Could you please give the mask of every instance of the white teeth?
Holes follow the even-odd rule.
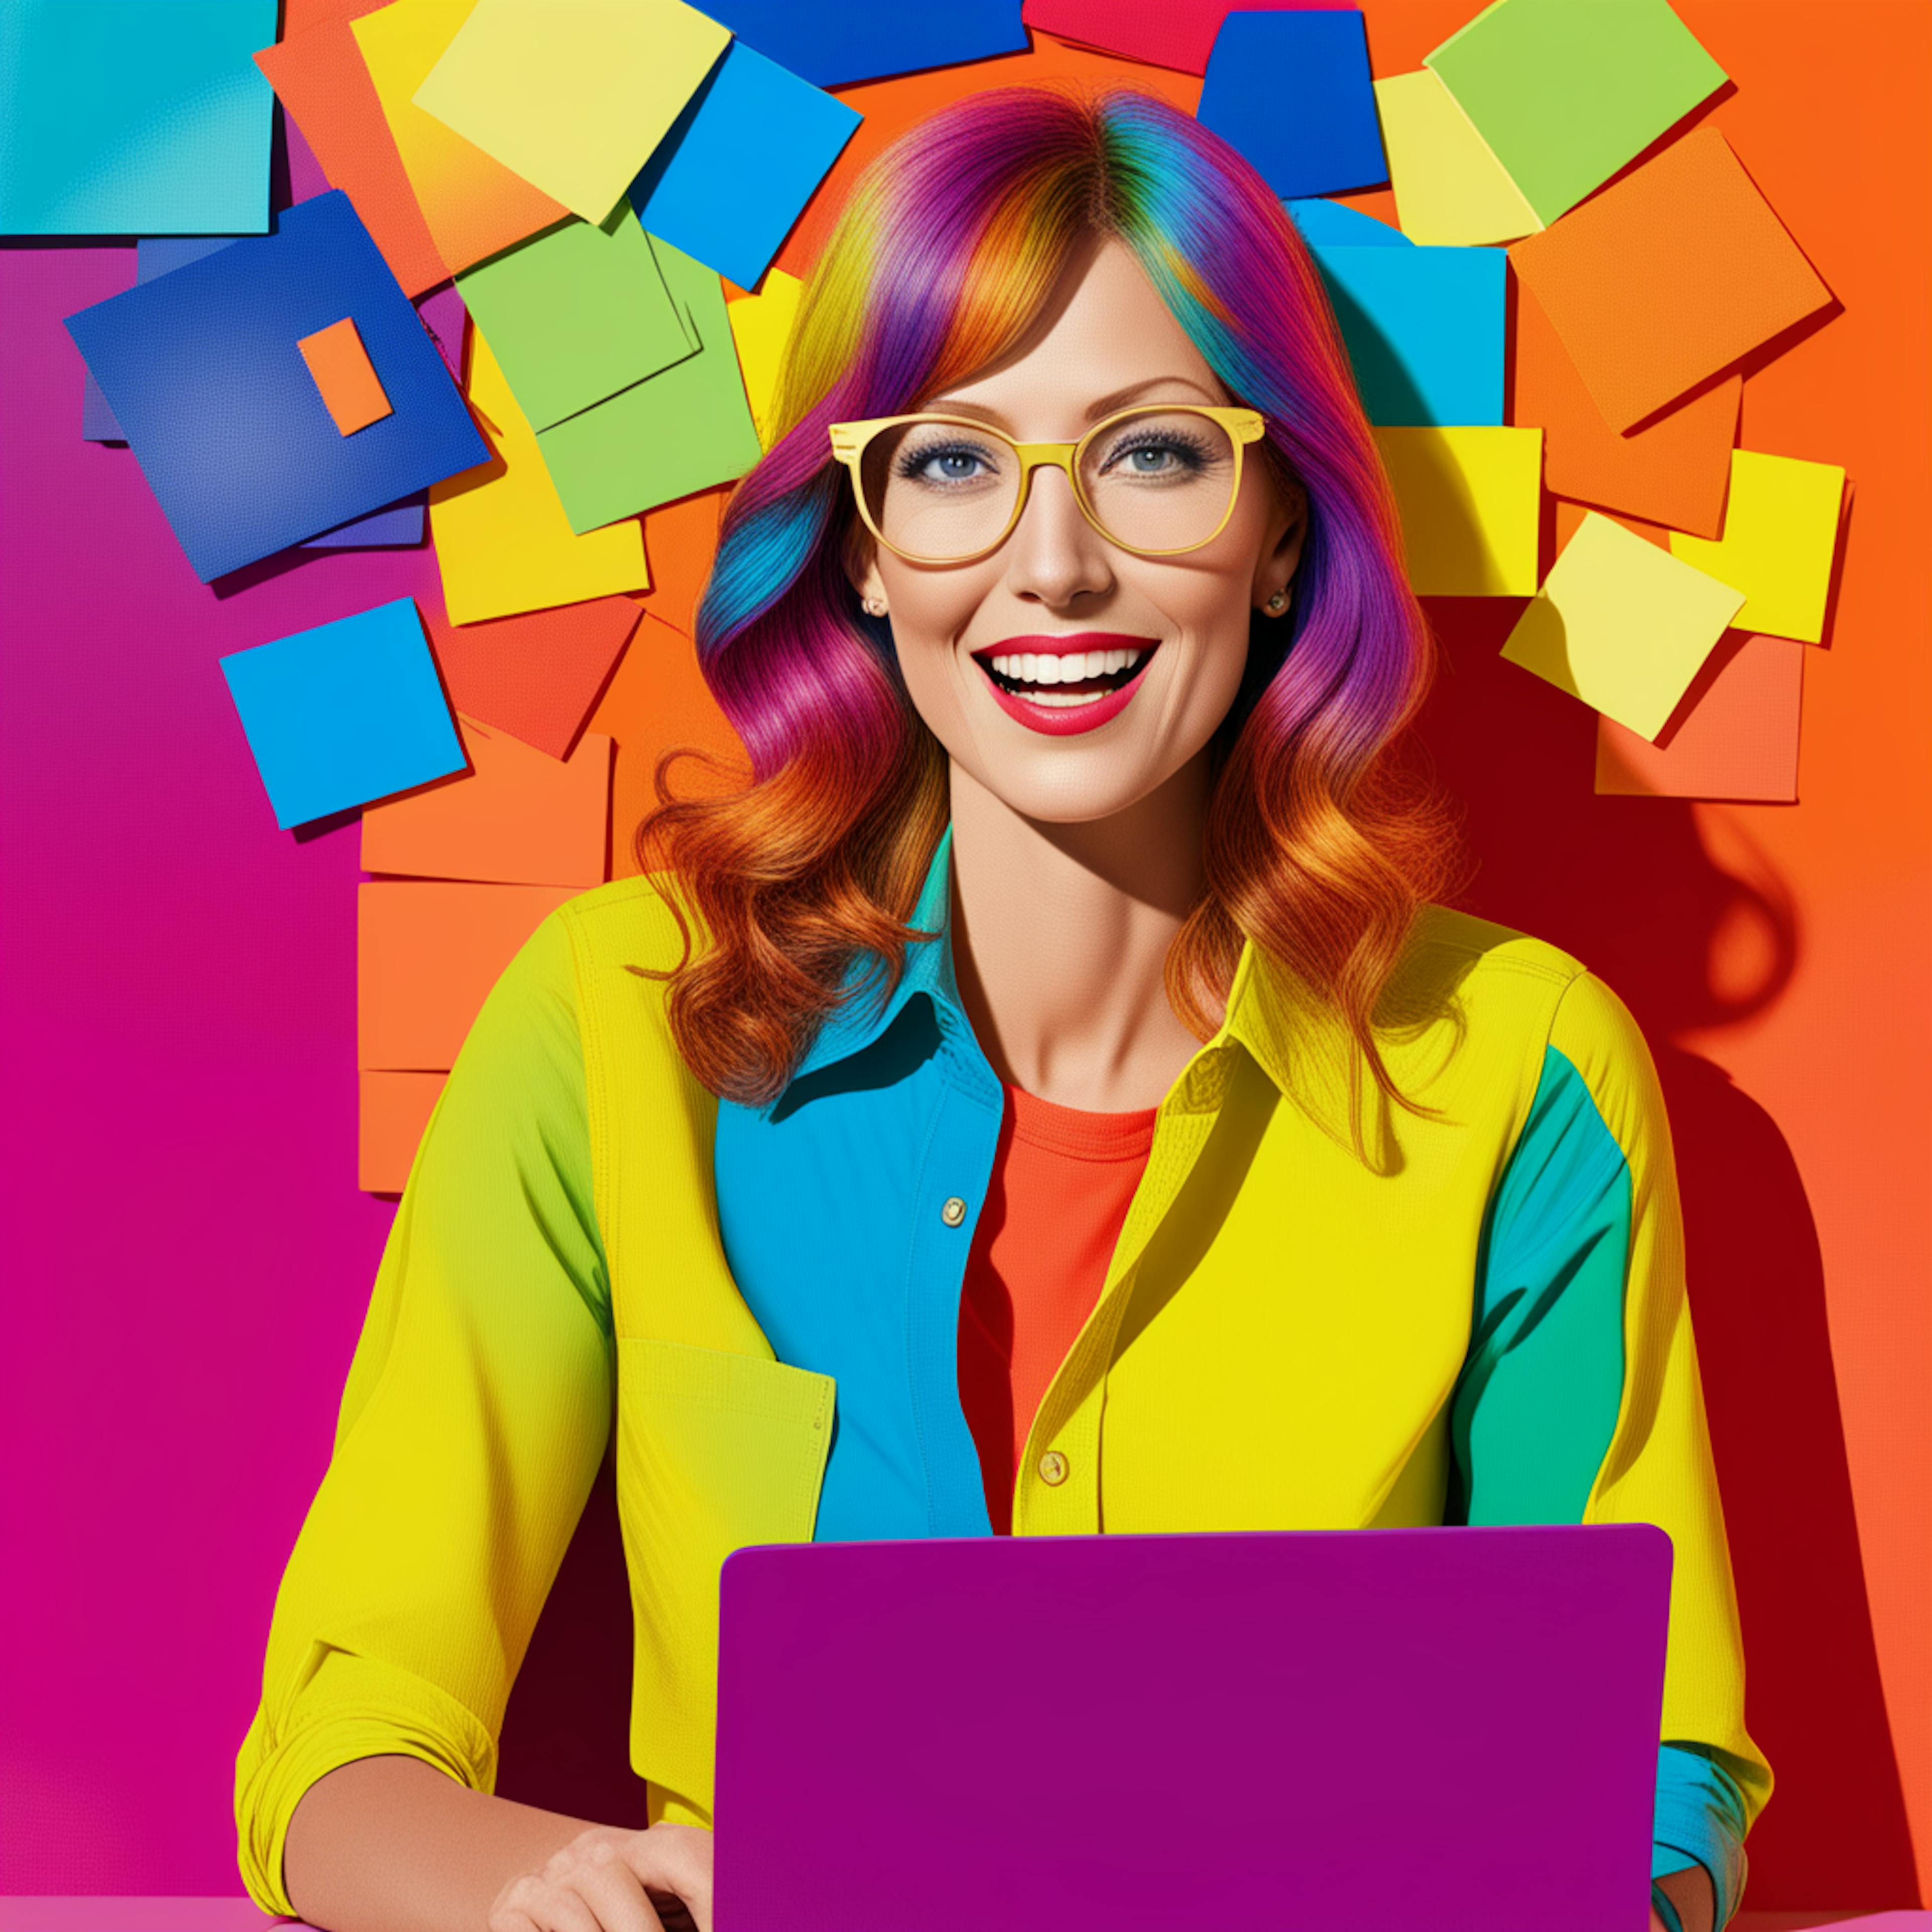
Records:
[[[1028,702],[1047,708],[1072,708],[1096,703],[1103,697],[1112,694],[1098,693],[1042,692],[1038,695],[1030,697]]]
[[[1031,682],[1036,680],[1040,659],[1036,654],[1028,653],[1022,656],[1019,661],[1019,669],[1016,674],[1024,681]]]
[[[1033,653],[1002,654],[989,660],[991,669],[1004,677],[1043,687],[1112,674],[1137,664],[1146,652],[1140,648],[1121,648],[1064,656]]]
[[[1103,653],[1104,660],[1103,674],[1111,675],[1125,667],[1129,653],[1124,649],[1109,650]]]

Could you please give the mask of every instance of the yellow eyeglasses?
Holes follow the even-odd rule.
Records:
[[[878,542],[910,561],[940,564],[970,562],[999,548],[1020,519],[1036,469],[1048,465],[1065,471],[1084,518],[1107,540],[1137,555],[1171,556],[1201,548],[1219,534],[1231,517],[1240,485],[1244,448],[1266,434],[1263,416],[1244,406],[1159,404],[1132,406],[1101,419],[1076,442],[1019,442],[978,419],[926,412],[830,424],[832,454],[849,471],[861,519]]]

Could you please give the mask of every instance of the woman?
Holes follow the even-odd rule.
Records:
[[[708,1918],[717,1568],[745,1543],[916,1535],[1645,1520],[1670,1530],[1677,1561],[1658,1790],[1654,1924],[1728,1918],[1769,1772],[1744,1729],[1736,1616],[1688,1322],[1669,1130],[1643,1039],[1615,994],[1558,950],[1441,906],[1452,844],[1436,807],[1390,778],[1388,754],[1424,691],[1428,634],[1402,575],[1393,506],[1318,280],[1280,202],[1225,144],[1155,98],[1012,88],[967,99],[906,136],[856,189],[803,304],[777,410],[782,435],[732,496],[696,631],[706,677],[752,758],[748,790],[658,811],[669,867],[584,895],[545,922],[478,1017],[417,1155],[350,1378],[334,1456],[284,1577],[236,1791],[244,1874],[256,1900],[344,1932],[488,1924],[493,1932],[632,1932]],[[489,1796],[505,1698],[608,1442],[612,1412],[636,1630],[631,1756],[650,1787],[646,1830],[567,1819]]]

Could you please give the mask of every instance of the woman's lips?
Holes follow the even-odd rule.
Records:
[[[1011,717],[1042,735],[1072,735],[1095,730],[1120,713],[1131,700],[1160,644],[1157,639],[1114,633],[1086,632],[1070,635],[1016,638],[973,653],[997,704]],[[1067,645],[1077,643],[1081,655],[1091,650],[1137,650],[1142,654],[1129,670],[1039,687],[1042,691],[1077,695],[1097,692],[1102,694],[1075,705],[1052,705],[1035,702],[1028,696],[1004,687],[994,674],[991,661],[994,657],[1025,655],[1068,656]]]

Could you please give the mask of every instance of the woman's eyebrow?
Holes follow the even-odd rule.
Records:
[[[1178,375],[1156,376],[1114,391],[1090,403],[1084,415],[1090,423],[1126,405],[1147,390],[1165,384],[1178,385],[1190,389],[1210,403],[1220,400],[1190,378]],[[999,427],[1011,429],[1009,422],[999,411],[970,400],[941,398],[926,405],[927,410],[979,416]]]

